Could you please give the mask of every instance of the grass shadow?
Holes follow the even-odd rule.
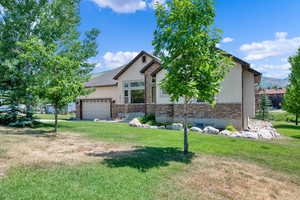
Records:
[[[129,151],[125,151],[113,152],[98,154],[94,154],[91,156],[108,157],[102,161],[107,166],[113,168],[123,167],[127,167],[134,168],[142,172],[146,172],[148,170],[152,168],[158,168],[168,166],[170,162],[176,162],[188,164],[190,163],[195,155],[194,153],[190,153],[185,156],[182,151],[177,148],[169,147],[137,147],[137,149]]]
[[[274,128],[279,129],[285,129],[294,133],[288,134],[286,134],[286,135],[295,139],[299,139],[300,141],[300,126],[298,126],[291,124],[277,124],[279,125],[274,125]]]

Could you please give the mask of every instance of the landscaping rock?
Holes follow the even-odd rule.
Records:
[[[158,129],[166,129],[166,127],[164,126],[159,126]]]
[[[96,118],[92,121],[96,122],[100,120],[99,119]]]
[[[226,136],[230,136],[234,134],[234,133],[228,130],[224,130],[219,133],[220,134]]]
[[[193,127],[189,130],[191,131],[198,132],[202,133],[202,129],[197,127]]]
[[[203,132],[207,134],[218,134],[220,131],[217,129],[213,127],[209,126],[208,126],[204,128]]]
[[[129,122],[129,126],[136,127],[143,127],[142,123],[140,122],[138,118],[135,118]]]
[[[180,123],[173,123],[172,125],[168,125],[167,128],[173,130],[182,130],[183,129],[183,125]]]
[[[259,139],[260,138],[257,133],[258,132],[244,131],[241,133],[241,137],[245,138],[254,139]]]

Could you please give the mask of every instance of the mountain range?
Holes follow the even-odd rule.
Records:
[[[265,77],[263,76],[261,80],[261,87],[264,88],[273,88],[271,87],[285,88],[289,83],[288,78],[283,79],[279,79],[275,78]]]

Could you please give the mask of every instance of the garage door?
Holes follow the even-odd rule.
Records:
[[[111,118],[111,105],[110,101],[104,100],[84,100],[82,103],[82,118],[85,120],[91,120],[95,119],[106,120]]]

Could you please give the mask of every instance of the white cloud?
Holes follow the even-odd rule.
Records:
[[[139,52],[125,52],[122,51],[114,53],[112,52],[107,52],[103,57],[103,59],[105,67],[111,69],[122,66],[122,65],[126,64],[130,61],[139,54],[137,53]]]
[[[114,11],[118,13],[133,13],[139,10],[144,10],[147,6],[146,2],[143,0],[91,0],[94,2],[100,7],[103,8],[110,8]]]
[[[150,7],[153,7],[157,4],[165,4],[166,0],[152,0],[151,4],[150,2]]]
[[[234,39],[230,37],[226,37],[222,39],[222,43],[229,43],[233,41]]]
[[[279,32],[275,33],[275,40],[268,40],[260,42],[254,42],[250,44],[245,44],[240,47],[240,50],[248,54],[245,58],[245,59],[249,61],[258,60],[264,59],[269,57],[280,56],[288,54],[290,54],[296,51],[300,45],[300,37],[297,37],[288,39],[287,37],[288,33],[284,32]]]
[[[258,71],[262,73],[263,73],[264,76],[275,78],[285,78],[289,75],[291,66],[290,65],[289,63],[284,63],[286,64],[277,64],[273,65],[271,64],[253,65],[252,67]]]

